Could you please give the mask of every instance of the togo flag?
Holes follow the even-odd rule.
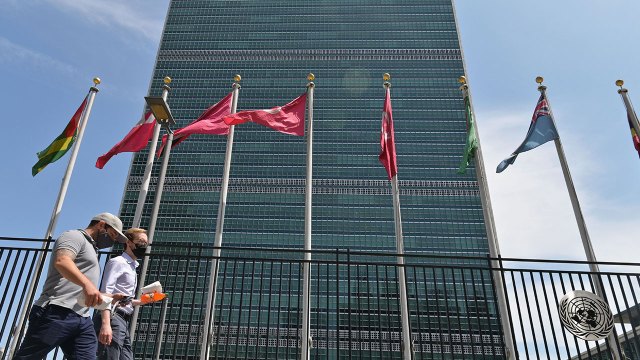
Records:
[[[56,161],[66,154],[66,153],[72,146],[75,141],[77,134],[80,119],[85,109],[87,101],[87,96],[84,100],[71,119],[63,131],[47,148],[37,153],[38,161],[32,168],[32,176],[34,176],[44,169],[48,165]]]

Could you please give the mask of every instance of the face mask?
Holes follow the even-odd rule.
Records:
[[[99,234],[96,240],[96,246],[100,249],[108,248],[113,246],[114,242],[108,234],[108,233],[109,232],[105,231],[100,233]]]
[[[137,247],[134,249],[132,249],[132,253],[137,257],[135,258],[140,258],[144,256],[146,251],[146,247]]]

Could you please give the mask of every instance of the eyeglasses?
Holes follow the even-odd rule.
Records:
[[[135,245],[136,248],[146,248],[148,245],[148,243],[138,243],[130,239],[127,240],[131,242]]]

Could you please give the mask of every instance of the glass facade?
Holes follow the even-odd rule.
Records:
[[[229,93],[234,73],[242,76],[237,110],[267,108],[285,104],[306,90],[306,73],[315,73],[313,200],[313,248],[395,252],[395,235],[391,190],[385,171],[378,161],[381,114],[384,96],[382,73],[390,73],[405,251],[409,253],[487,256],[488,244],[475,170],[472,165],[464,175],[457,174],[466,138],[464,107],[457,79],[464,71],[452,0],[298,0],[280,1],[258,0],[172,0],[169,10],[149,94],[160,95],[163,77],[170,76],[173,80],[168,100],[179,127],[189,124],[205,109]],[[238,246],[303,249],[306,137],[289,136],[252,123],[236,126],[223,240],[223,246]],[[190,243],[212,244],[227,137],[196,135],[172,149],[154,242],[175,244],[187,251]],[[144,151],[134,157],[120,213],[126,224],[132,221],[147,155]],[[175,270],[197,286],[207,286],[206,275],[197,280],[193,272]],[[153,185],[145,207],[142,226],[147,226],[154,196]],[[185,344],[175,351],[181,354],[197,354],[199,344]],[[326,346],[314,348],[322,358],[335,356]],[[196,297],[192,300],[197,312],[202,311],[202,300]],[[170,321],[179,323],[181,315],[171,314]],[[495,308],[486,321],[495,323]],[[487,279],[488,294],[493,294]]]

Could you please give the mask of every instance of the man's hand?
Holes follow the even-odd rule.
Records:
[[[112,331],[111,327],[109,323],[105,324],[104,320],[98,336],[99,343],[106,345],[110,345],[112,340]]]
[[[126,294],[120,293],[117,293],[113,294],[104,294],[112,298],[114,302],[123,300],[124,299],[128,297]]]
[[[83,290],[85,297],[85,304],[89,307],[93,307],[102,303],[103,302],[101,294],[99,290],[89,281],[83,286]]]

